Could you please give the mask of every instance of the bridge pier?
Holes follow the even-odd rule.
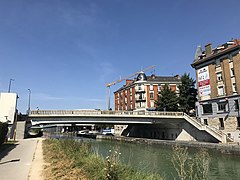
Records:
[[[124,136],[153,139],[168,140],[183,141],[192,141],[209,142],[213,142],[218,143],[219,141],[204,131],[201,131],[196,128],[187,122],[181,122],[183,123],[175,124],[162,124],[142,125],[130,125],[125,129],[121,135]]]

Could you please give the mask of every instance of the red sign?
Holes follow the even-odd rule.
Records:
[[[210,79],[208,79],[198,82],[198,86],[200,87],[208,85],[210,85]]]

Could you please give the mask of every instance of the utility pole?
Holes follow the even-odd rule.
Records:
[[[31,103],[30,105],[31,101],[31,89],[28,89],[29,93],[28,102],[28,108],[27,113],[29,116],[30,113],[30,111],[31,107],[30,109]]]
[[[10,93],[11,89],[11,82],[15,80],[14,79],[10,79],[9,84],[8,93]]]

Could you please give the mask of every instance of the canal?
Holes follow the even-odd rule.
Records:
[[[79,141],[87,141],[91,143],[94,152],[101,156],[105,159],[109,154],[109,150],[115,149],[113,148],[117,146],[121,154],[120,157],[121,162],[142,171],[149,172],[157,173],[169,180],[173,179],[177,179],[177,174],[171,161],[173,154],[173,150],[171,146],[167,146],[154,144],[154,145],[143,144],[131,143],[115,141],[95,139],[89,139],[71,136],[68,138],[73,138]],[[240,156],[219,153],[221,152],[212,150],[207,150],[210,156],[209,163],[209,179],[222,180],[240,180]],[[189,156],[193,156],[200,150],[195,148],[188,148]],[[61,139],[61,135],[56,137]],[[66,139],[66,136],[62,137]]]
[[[155,172],[167,178],[165,179],[174,179],[177,175],[175,170],[171,161],[173,152],[172,147],[160,145],[151,145],[130,143],[102,140],[89,140],[91,143],[94,151],[105,158],[105,157],[109,155],[109,150],[111,150],[115,147],[118,147],[121,153],[120,158],[123,163],[131,166],[137,169],[148,172]],[[211,150],[207,150],[210,156],[209,169],[209,173],[210,179],[222,180],[229,179],[236,180],[240,179],[240,157],[231,155],[222,154],[218,152]],[[188,149],[189,155],[192,156],[198,151],[192,148],[193,149]]]

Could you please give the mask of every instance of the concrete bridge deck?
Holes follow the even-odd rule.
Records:
[[[98,124],[99,123],[122,124],[150,124],[163,123],[164,120],[170,122],[172,118],[175,122],[176,119],[183,120],[184,113],[180,112],[150,112],[140,111],[136,112],[132,111],[111,111],[89,110],[37,110],[35,111],[31,111],[29,118],[33,120],[33,125],[42,124],[52,124],[58,123],[56,124],[73,123],[94,123]]]
[[[123,124],[127,125],[136,124],[150,124],[163,125],[168,124],[174,127],[180,127],[185,122],[189,123],[192,127],[186,127],[191,128],[193,127],[200,131],[201,131],[210,135],[219,141],[224,143],[228,141],[232,141],[227,135],[218,130],[212,128],[208,126],[202,124],[195,119],[182,112],[172,112],[150,111],[112,111],[90,110],[31,110],[28,118],[32,120],[32,125],[57,124],[77,124],[81,123],[88,124]]]

